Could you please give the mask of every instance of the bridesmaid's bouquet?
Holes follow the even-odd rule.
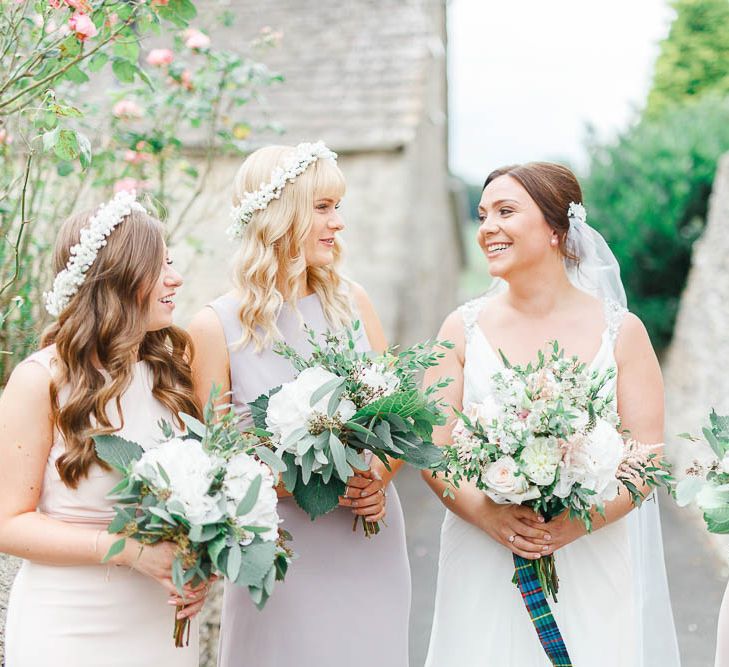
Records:
[[[165,439],[161,444],[145,451],[137,444],[113,435],[94,436],[98,457],[122,474],[122,479],[108,495],[116,501],[115,516],[107,530],[122,537],[111,546],[105,560],[121,552],[128,536],[149,545],[165,540],[176,543],[177,551],[172,570],[172,580],[181,595],[185,584],[197,585],[220,573],[236,584],[247,587],[255,604],[262,609],[273,590],[275,581],[284,579],[292,554],[285,542],[291,537],[278,526],[276,482],[271,468],[280,468],[280,461],[252,435],[239,433],[231,413],[216,419],[211,400],[205,410],[205,424],[186,414],[179,415],[188,429],[185,436],[176,436],[171,426],[164,421],[160,423]],[[190,619],[175,620],[174,638],[176,647],[186,645]]]
[[[703,434],[715,457],[710,461],[704,463],[696,462],[686,471],[687,476],[676,485],[675,496],[678,505],[685,506],[694,502],[702,512],[709,532],[723,534],[729,533],[729,416],[719,416],[713,409],[709,417],[710,426],[703,429]],[[687,438],[695,441],[699,439],[687,434],[681,434]]]
[[[312,520],[336,508],[347,481],[355,472],[370,469],[364,452],[370,451],[388,466],[388,458],[401,459],[421,469],[435,469],[442,465],[442,451],[432,443],[433,426],[445,423],[445,416],[433,394],[450,381],[443,380],[421,392],[416,378],[419,371],[436,365],[445,354],[435,349],[451,347],[449,342],[423,343],[396,353],[391,349],[381,355],[355,350],[361,323],[355,321],[352,327],[339,334],[328,332],[320,339],[314,331],[307,329],[312,354],[307,359],[285,343],[276,344],[275,351],[291,361],[299,373],[294,380],[274,389],[250,404],[257,435],[268,439],[269,445],[287,466],[281,477],[285,487]],[[379,531],[379,525],[362,519],[362,526],[367,537]]]
[[[537,363],[524,367],[514,366],[502,355],[504,367],[492,377],[493,394],[481,403],[471,405],[459,417],[453,432],[453,443],[445,448],[449,477],[456,487],[461,479],[471,480],[495,502],[523,504],[531,507],[548,521],[567,511],[571,519],[579,519],[591,531],[594,511],[604,516],[604,504],[616,498],[621,484],[627,489],[634,503],[639,504],[643,500],[642,486],[668,485],[670,478],[666,464],[659,460],[652,447],[624,438],[619,431],[619,421],[613,393],[606,390],[606,385],[615,376],[614,368],[603,372],[591,371],[575,357],[568,358],[554,341],[549,358],[540,351]],[[531,562],[543,591],[556,599],[558,583],[553,554]]]

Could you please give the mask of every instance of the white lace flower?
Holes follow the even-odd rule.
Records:
[[[106,239],[114,229],[118,225],[134,210],[145,212],[144,206],[135,201],[135,192],[119,191],[111,201],[101,205],[87,226],[80,230],[80,241],[70,249],[70,257],[66,266],[54,279],[53,288],[50,292],[45,292],[43,296],[47,311],[56,318],[64,310],[85,280],[86,273],[95,260],[100,249],[106,245]]]
[[[277,499],[274,476],[268,467],[248,454],[240,453],[230,459],[227,464],[226,472],[223,482],[223,490],[225,494],[228,514],[240,526],[253,526],[267,529],[259,536],[266,541],[275,541],[278,536],[278,525],[280,521],[277,511]],[[242,516],[237,516],[237,509],[247,492],[251,484],[257,476],[261,476],[262,481],[256,502],[252,510]],[[253,540],[254,534],[250,531],[242,542],[246,544]]]
[[[322,141],[314,143],[301,143],[296,146],[294,154],[285,160],[284,164],[275,168],[268,183],[261,183],[259,189],[253,192],[245,192],[239,205],[234,207],[231,212],[232,223],[228,229],[228,235],[233,238],[240,238],[244,228],[249,222],[256,211],[264,210],[274,199],[278,199],[287,183],[292,182],[312,164],[319,159],[329,159],[336,160],[337,154],[330,150]]]
[[[145,452],[133,467],[133,475],[154,489],[170,491],[167,505],[176,501],[180,503],[184,509],[185,516],[193,525],[204,525],[220,521],[224,515],[221,505],[222,496],[218,493],[210,495],[210,488],[216,473],[222,464],[221,460],[207,453],[198,440],[174,438]]]

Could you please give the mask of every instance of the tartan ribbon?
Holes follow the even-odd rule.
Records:
[[[541,644],[544,650],[554,667],[573,667],[565,644],[539,581],[532,562],[513,553],[516,582]]]

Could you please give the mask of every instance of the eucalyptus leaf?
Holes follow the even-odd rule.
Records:
[[[271,449],[264,445],[260,445],[254,449],[255,455],[264,463],[270,467],[273,471],[281,473],[286,471],[287,467],[281,458],[277,457]]]
[[[242,557],[240,547],[238,543],[233,543],[228,550],[228,556],[226,566],[226,576],[232,581],[236,581],[239,575],[241,569]]]
[[[259,492],[261,487],[262,479],[262,475],[257,475],[251,483],[244,496],[238,505],[236,512],[236,516],[243,516],[249,513],[254,508],[259,496]]]
[[[338,475],[340,479],[345,481],[353,475],[353,471],[347,462],[346,458],[345,447],[341,441],[332,430],[329,437],[329,443],[335,467]]]

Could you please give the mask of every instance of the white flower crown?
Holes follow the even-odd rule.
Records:
[[[287,182],[292,182],[312,164],[318,160],[326,158],[336,160],[337,154],[330,150],[323,142],[319,141],[315,143],[301,143],[296,146],[294,155],[287,158],[282,166],[278,166],[272,171],[270,183],[262,183],[256,192],[245,192],[239,205],[234,207],[231,212],[232,223],[227,231],[231,238],[241,238],[244,228],[249,222],[256,211],[264,210],[274,199],[280,198],[283,189]]]
[[[54,317],[58,317],[84,282],[88,270],[95,260],[100,249],[106,245],[106,239],[114,229],[118,225],[133,211],[146,212],[143,206],[136,201],[134,192],[120,191],[108,202],[101,205],[86,227],[81,229],[79,242],[70,249],[70,256],[65,268],[55,276],[52,291],[43,294],[47,311]]]
[[[568,208],[568,218],[571,224],[585,224],[587,216],[586,210],[583,204],[579,203],[571,202]]]

